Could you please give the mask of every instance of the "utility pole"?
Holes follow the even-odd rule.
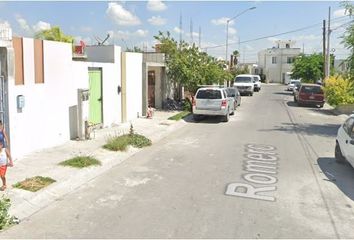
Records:
[[[327,64],[326,77],[327,79],[330,75],[330,36],[331,32],[330,25],[330,21],[331,7],[329,7],[328,21],[327,36],[327,47],[326,60]]]
[[[326,53],[326,20],[323,20],[323,71],[325,79],[327,75],[327,70]]]
[[[182,41],[182,13],[180,13],[180,17],[179,28],[180,31],[179,36],[179,47],[181,47]]]
[[[199,39],[199,47],[201,50],[201,28],[199,25],[199,37],[198,35]]]

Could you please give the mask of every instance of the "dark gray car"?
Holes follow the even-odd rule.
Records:
[[[234,109],[236,109],[238,105],[239,107],[241,103],[241,95],[237,88],[238,87],[228,87],[227,90],[228,97],[233,97],[235,101],[235,104]]]

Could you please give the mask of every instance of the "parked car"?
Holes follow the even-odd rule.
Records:
[[[293,91],[294,88],[296,83],[301,83],[301,81],[299,80],[291,80],[289,84],[287,86],[287,90],[289,91]]]
[[[261,90],[261,79],[259,75],[253,75],[254,85],[254,91],[258,92],[259,91]]]
[[[234,109],[236,109],[238,105],[239,107],[241,103],[241,95],[237,88],[235,87],[228,87],[227,90],[228,91],[228,95],[229,97],[233,97],[234,99]]]
[[[335,153],[335,157],[336,161],[342,163],[340,162],[348,161],[354,168],[354,114],[352,114],[341,126],[338,130],[337,136],[336,138]]]
[[[294,84],[293,91],[293,95],[295,95],[295,92],[299,91],[301,84],[301,82],[295,82]]]
[[[210,87],[203,87],[198,89],[195,96],[193,100],[193,116],[194,120],[199,120],[201,116],[223,116],[223,121],[228,122],[229,120],[229,116],[233,114],[235,110],[234,105],[234,97],[228,97],[227,88],[221,87],[223,88],[212,86]]]
[[[247,74],[240,74],[242,75],[237,75],[234,80],[234,84],[233,86],[238,88],[238,89],[241,94],[253,96],[254,90],[254,82],[253,75]]]
[[[323,107],[324,103],[324,93],[321,86],[314,84],[301,84],[299,91],[295,91],[294,100],[294,101],[298,103],[299,107],[301,105],[315,105],[321,107]]]

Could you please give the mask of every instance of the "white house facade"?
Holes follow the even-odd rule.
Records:
[[[294,60],[301,52],[301,48],[294,48],[295,42],[291,40],[285,41],[277,41],[275,47],[266,49],[258,52],[258,62],[259,66],[262,70],[262,74],[264,74],[266,78],[266,83],[286,83],[287,77],[292,70],[292,64]]]

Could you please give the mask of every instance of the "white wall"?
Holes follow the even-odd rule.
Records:
[[[127,121],[137,118],[138,115],[142,117],[142,59],[143,55],[140,53],[135,53],[127,52],[121,56],[125,56],[126,78],[126,105]]]
[[[70,131],[69,108],[77,105],[77,88],[89,88],[88,67],[102,67],[103,111],[104,126],[109,126],[121,123],[121,97],[117,92],[117,87],[121,84],[120,47],[111,48],[113,51],[112,55],[116,58],[114,63],[76,62],[72,60],[72,49],[71,44],[48,41],[43,41],[44,57],[44,84],[35,84],[34,73],[34,54],[33,39],[23,38],[24,76],[25,85],[14,85],[14,80],[13,76],[9,76],[9,120],[10,130],[11,152],[15,159],[29,153],[42,149],[62,144],[70,140]],[[17,110],[16,95],[23,95],[25,98],[25,106],[22,111]]]
[[[14,79],[9,79],[9,113],[11,152],[15,158],[42,148],[54,146],[63,143],[69,139],[69,119],[68,108],[74,96],[75,92],[70,89],[71,73],[71,44],[44,41],[44,84],[35,84],[34,75],[34,54],[33,39],[23,39],[24,77],[25,85],[14,85]],[[25,98],[25,106],[21,112],[17,109],[16,96],[22,94]]]
[[[74,89],[83,88],[89,89],[89,79],[88,68],[101,68],[102,72],[102,101],[103,123],[104,127],[110,127],[117,124],[121,123],[121,95],[117,92],[118,85],[121,85],[121,75],[120,64],[116,63],[106,63],[84,62],[73,62],[73,77],[75,85]]]

